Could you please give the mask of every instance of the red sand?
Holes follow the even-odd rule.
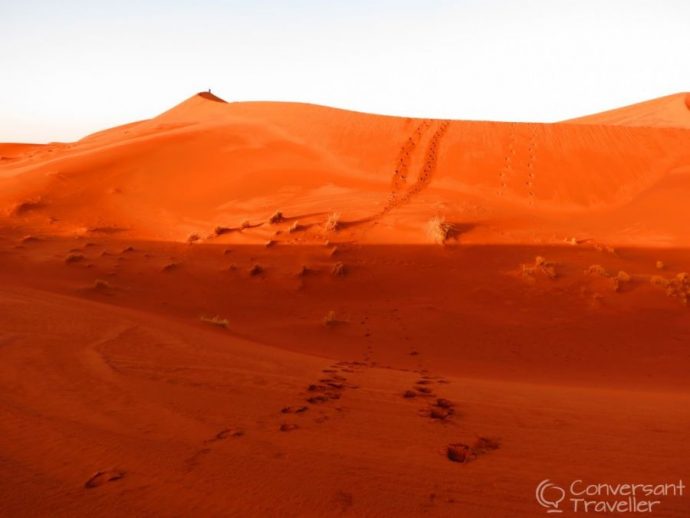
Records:
[[[0,516],[332,516],[542,516],[545,512],[534,499],[536,484],[547,478],[564,484],[579,478],[592,482],[675,482],[687,472],[690,448],[685,439],[690,425],[690,320],[687,310],[690,231],[690,113],[684,93],[556,125],[426,120],[378,116],[292,103],[229,103],[201,93],[156,118],[100,132],[73,144],[0,145]],[[688,516],[690,499],[665,498],[657,516]]]

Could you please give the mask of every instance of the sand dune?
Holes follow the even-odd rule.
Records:
[[[0,182],[0,516],[414,516],[530,517],[544,514],[533,495],[541,480],[657,483],[678,481],[690,460],[688,399],[690,262],[687,197],[690,193],[690,131],[684,124],[681,95],[563,123],[541,124],[455,121],[386,117],[297,103],[229,102],[203,92],[154,118],[99,132],[74,143],[37,145],[0,144]],[[657,516],[682,517],[690,512],[688,498],[664,498]]]
[[[426,243],[425,222],[437,214],[456,221],[482,222],[468,239],[480,242],[520,241],[540,227],[541,240],[558,233],[565,237],[578,230],[580,238],[614,240],[621,243],[685,245],[690,237],[689,230],[676,220],[658,217],[657,205],[683,213],[688,189],[688,129],[564,124],[528,124],[419,120],[369,115],[310,105],[283,103],[227,103],[200,93],[156,118],[96,134],[76,143],[15,157],[4,166],[1,202],[9,212],[17,201],[42,200],[46,210],[32,212],[27,222],[31,226],[50,225],[50,231],[70,234],[82,228],[121,226],[139,238],[184,240],[189,234],[209,235],[216,226],[235,227],[245,220],[259,222],[278,209],[295,217],[332,211],[340,213],[345,220],[362,223],[356,238],[367,242]],[[641,229],[632,235],[619,230],[622,219]],[[489,231],[490,226],[512,227],[509,236]],[[636,221],[642,204],[649,212]],[[577,214],[577,227],[568,223]]]
[[[565,121],[571,123],[617,125],[640,127],[690,128],[690,93],[680,93],[671,95],[600,113]]]

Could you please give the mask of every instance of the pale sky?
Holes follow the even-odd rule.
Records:
[[[302,101],[382,114],[482,120],[556,121],[690,89],[690,0],[348,0],[246,0],[0,0],[0,142],[70,141],[111,126],[155,116],[198,91],[209,89],[228,101],[259,100]]]

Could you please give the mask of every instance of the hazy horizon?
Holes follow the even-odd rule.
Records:
[[[108,127],[155,116],[197,92],[209,89],[228,101],[268,100],[306,102],[381,114],[438,118],[554,122],[690,89],[690,70],[682,65],[690,40],[686,27],[690,14],[690,4],[679,1],[543,1],[514,2],[502,1],[362,2],[325,6],[313,0],[294,1],[288,6],[274,0],[247,3],[232,1],[124,1],[114,4],[69,0],[59,5],[42,0],[27,0],[19,4],[1,6],[0,64],[6,75],[0,85],[0,142],[70,141]]]

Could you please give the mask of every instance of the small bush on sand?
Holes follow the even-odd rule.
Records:
[[[341,262],[339,262],[334,264],[331,270],[332,275],[341,277],[346,275],[347,271],[345,265]]]
[[[535,281],[537,274],[543,275],[551,279],[554,279],[558,277],[554,263],[547,261],[543,256],[537,256],[533,264],[522,264],[522,274],[524,279],[531,282]]]
[[[670,281],[666,279],[659,275],[655,275],[650,278],[650,282],[652,286],[665,289],[669,286],[670,282]]]
[[[627,283],[631,282],[632,278],[627,272],[623,271],[619,271],[616,276],[612,278],[613,285],[614,291],[619,291],[623,285],[627,284]]]
[[[281,211],[276,211],[269,219],[269,223],[272,224],[276,224],[281,223],[284,219],[284,217]]]
[[[296,221],[289,227],[288,232],[290,233],[294,233],[300,231],[302,228],[298,221]]]
[[[264,271],[263,267],[257,264],[256,264],[249,268],[249,275],[252,276],[256,276],[261,275]]]
[[[340,214],[335,212],[330,213],[325,223],[325,230],[328,232],[335,232],[341,229],[342,224],[340,218]]]
[[[323,324],[328,327],[339,323],[342,321],[337,318],[336,313],[334,310],[330,310],[323,319]]]
[[[652,276],[650,281],[653,286],[664,289],[667,296],[678,299],[682,304],[687,305],[690,297],[690,277],[687,272],[683,272],[670,279],[666,279],[660,276]]]
[[[609,274],[607,272],[604,267],[598,264],[595,264],[590,266],[585,270],[585,274],[590,275],[596,275],[604,277],[608,277]]]
[[[231,232],[233,230],[232,229],[228,227],[218,226],[214,229],[214,233],[216,236],[220,236]]]
[[[222,318],[218,316],[209,317],[205,316],[200,317],[202,322],[219,327],[226,328],[226,330],[229,326],[229,323],[227,319]]]
[[[452,223],[446,221],[445,217],[440,216],[436,216],[427,223],[427,233],[433,241],[439,244],[444,244],[449,239],[455,236],[457,232],[456,226]]]

